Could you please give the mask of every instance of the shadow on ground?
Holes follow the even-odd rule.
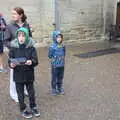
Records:
[[[84,53],[74,55],[80,58],[88,58],[100,56],[111,54],[115,53],[119,53],[120,51],[120,49],[116,48],[109,48],[107,49],[103,49],[95,51]]]

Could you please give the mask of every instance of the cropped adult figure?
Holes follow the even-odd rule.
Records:
[[[7,72],[7,71],[4,67],[3,57],[4,49],[4,43],[3,45],[4,41],[4,35],[6,28],[6,22],[2,14],[0,12],[0,72]]]

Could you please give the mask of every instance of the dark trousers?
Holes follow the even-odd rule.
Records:
[[[52,89],[61,89],[63,83],[64,71],[64,67],[58,67],[56,68],[52,67],[52,82],[51,80]]]
[[[16,88],[18,96],[19,103],[20,107],[20,111],[22,111],[26,108],[26,104],[24,102],[24,87],[25,85],[28,93],[29,101],[30,108],[36,107],[35,98],[35,93],[34,86],[33,82],[29,82],[27,83],[16,83]]]

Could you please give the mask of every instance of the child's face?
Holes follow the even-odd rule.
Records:
[[[25,42],[25,36],[24,32],[20,32],[22,31],[18,32],[18,40],[20,44],[24,44]]]
[[[57,43],[61,43],[62,41],[62,40],[61,36],[58,36],[57,39]]]

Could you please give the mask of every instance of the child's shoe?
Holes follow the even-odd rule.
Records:
[[[66,94],[64,92],[64,89],[63,88],[59,88],[58,90],[58,94],[62,95]]]
[[[40,116],[40,112],[38,111],[36,107],[35,107],[31,109],[32,113],[35,117],[39,117]]]
[[[52,91],[52,95],[55,96],[57,95],[57,93],[56,89],[53,89]]]
[[[21,111],[21,115],[25,118],[29,119],[33,117],[32,116],[31,112],[30,112],[25,109],[22,113]]]

